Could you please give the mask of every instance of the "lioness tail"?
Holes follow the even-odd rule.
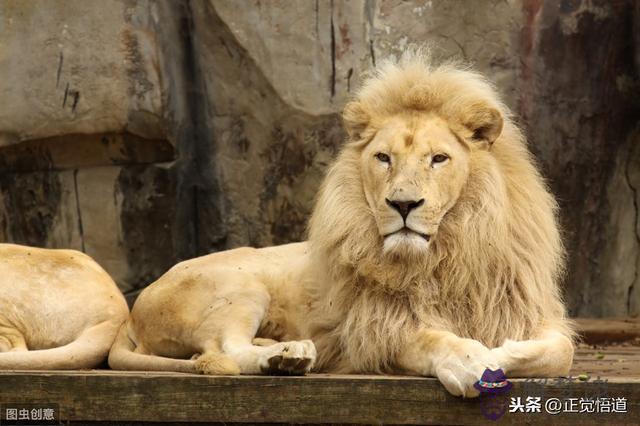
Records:
[[[57,370],[88,369],[96,367],[104,361],[118,329],[119,324],[109,321],[105,321],[83,331],[77,339],[66,345],[50,349],[36,350],[19,350],[0,353],[0,370]]]
[[[195,362],[191,360],[177,359],[170,358],[153,355],[142,354],[134,352],[136,345],[129,337],[128,332],[128,321],[122,325],[109,354],[108,361],[110,367],[115,370],[150,371],[171,371],[189,373],[197,373]]]

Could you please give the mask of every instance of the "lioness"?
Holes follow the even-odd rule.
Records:
[[[122,294],[107,273],[87,255],[73,250],[51,250],[8,244],[0,244],[0,370],[25,369],[82,369],[95,367],[106,359],[118,330],[128,316],[128,307]]]
[[[563,265],[563,251],[556,219],[556,204],[536,168],[522,136],[492,87],[478,74],[450,65],[432,66],[425,54],[413,51],[397,62],[388,62],[365,82],[354,100],[345,107],[344,120],[349,137],[321,187],[309,228],[309,242],[260,249],[244,248],[208,255],[178,264],[141,293],[110,354],[110,365],[115,369],[170,370],[210,374],[303,373],[311,371],[350,373],[376,372],[436,376],[453,395],[477,396],[473,385],[487,368],[501,367],[509,376],[556,376],[568,373],[573,357],[572,332],[559,294],[558,281]]]

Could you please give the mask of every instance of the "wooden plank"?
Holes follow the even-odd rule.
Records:
[[[3,408],[20,404],[57,404],[62,420],[87,424],[98,422],[122,422],[133,425],[142,422],[176,423],[183,422],[217,423],[221,422],[270,423],[327,423],[362,424],[381,423],[404,424],[479,424],[489,422],[482,414],[483,401],[479,399],[465,400],[450,396],[436,379],[399,376],[339,375],[316,374],[303,377],[270,377],[258,376],[218,377],[162,372],[126,372],[105,370],[90,371],[0,372],[0,414]],[[584,424],[640,424],[640,347],[608,347],[599,349],[583,348],[577,351],[571,380],[513,380],[514,387],[507,396],[516,398],[541,397],[543,402],[550,399],[620,397],[627,398],[627,413],[563,413],[556,415],[542,413],[507,413],[500,420],[502,424],[537,424],[546,423],[563,425]],[[588,373],[588,381],[579,381],[577,375]]]
[[[640,379],[640,347],[636,346],[631,347],[613,346],[607,347],[584,347],[579,349],[574,356],[574,362],[571,373],[574,376],[586,374],[592,377],[615,378]]]
[[[583,318],[579,318],[575,320],[578,327],[578,331],[586,344],[601,344],[615,342],[636,341],[640,343],[640,318],[601,319]]]
[[[86,423],[96,421],[129,422],[246,422],[341,423],[444,424],[471,424],[486,423],[479,399],[465,400],[450,396],[435,379],[409,377],[312,375],[305,377],[216,377],[171,373],[141,373],[102,371],[82,371],[78,372],[0,372],[0,404],[59,404],[62,420]],[[546,398],[572,398],[602,396],[627,398],[627,414],[577,414],[565,413],[553,416],[545,413],[508,413],[500,420],[504,424],[530,423],[535,424],[552,422],[559,425],[590,424],[632,424],[640,418],[640,380],[618,378],[610,379],[606,386],[592,382],[548,382],[544,385],[516,379],[510,397],[540,396]]]

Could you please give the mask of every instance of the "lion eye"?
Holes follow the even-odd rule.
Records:
[[[386,163],[390,163],[391,159],[390,159],[389,155],[380,152],[380,153],[375,154],[376,159],[377,159],[382,162]]]
[[[432,162],[433,164],[437,164],[445,162],[449,157],[443,154],[438,154],[434,156],[433,155]]]

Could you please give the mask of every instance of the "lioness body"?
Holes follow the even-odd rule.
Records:
[[[8,244],[0,244],[0,369],[60,369],[89,368],[97,365],[105,359],[119,327],[126,319],[128,312],[126,301],[108,274],[90,258],[82,253],[71,250],[51,250]]]
[[[206,352],[208,343],[223,341],[226,332],[245,325],[251,329],[252,337],[262,328],[258,337],[281,340],[298,340],[308,334],[303,320],[309,312],[301,280],[306,272],[307,243],[298,243],[262,249],[243,248],[212,254],[180,263],[143,291],[135,304],[129,325],[130,334],[135,340],[138,351],[172,358],[190,358],[193,354]],[[253,311],[243,315],[244,309]]]
[[[368,372],[403,373],[435,376],[455,395],[476,396],[474,385],[486,368],[501,368],[513,376],[554,376],[568,373],[573,357],[572,332],[557,288],[563,265],[563,251],[555,215],[556,206],[536,168],[524,140],[490,85],[480,75],[451,66],[433,67],[420,52],[384,66],[363,85],[355,100],[345,107],[344,120],[350,137],[324,180],[309,225],[309,242],[262,249],[239,249],[194,259],[177,265],[139,296],[127,326],[123,328],[109,357],[112,367],[126,369],[197,371],[210,374],[303,373],[314,367],[317,371],[351,373]]]

